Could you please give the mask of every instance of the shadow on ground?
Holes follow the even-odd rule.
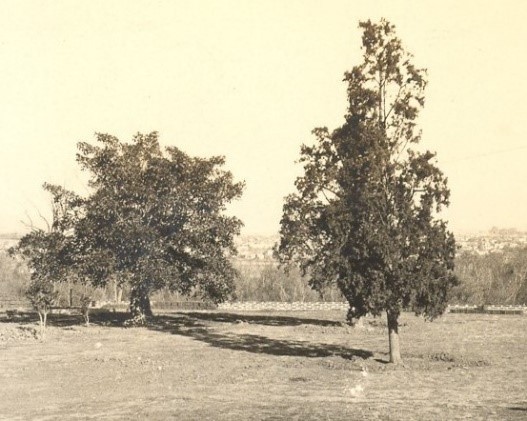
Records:
[[[148,329],[192,338],[218,348],[280,356],[297,356],[314,358],[319,357],[338,356],[348,359],[359,358],[366,359],[372,357],[373,353],[367,350],[343,347],[339,345],[270,338],[265,336],[246,333],[218,332],[214,330],[214,323],[227,323],[238,324],[242,323],[272,326],[298,326],[304,324],[323,326],[341,326],[340,322],[326,320],[301,318],[286,316],[264,315],[251,315],[232,313],[198,312],[179,312],[168,315],[163,315],[152,318],[147,325]],[[90,324],[109,327],[122,328],[125,321],[131,316],[127,313],[113,312],[97,313],[90,316]],[[48,316],[48,325],[64,328],[83,324],[83,319],[80,315],[54,314]],[[14,319],[0,318],[0,322],[24,324],[35,323],[39,318],[34,314],[23,314]]]
[[[208,312],[191,312],[181,311],[179,312],[171,312],[169,316],[165,315],[154,317],[153,321],[162,318],[173,318],[177,319],[179,323],[185,324],[190,322],[192,326],[196,326],[199,321],[213,323],[244,323],[268,326],[298,326],[302,325],[325,326],[342,326],[342,323],[333,320],[315,319],[288,316],[230,313]],[[90,323],[96,325],[122,327],[124,321],[131,317],[129,313],[122,312],[100,311],[94,311],[90,313]],[[51,326],[63,327],[76,325],[84,323],[82,316],[78,314],[48,314],[48,321]],[[21,323],[32,323],[38,320],[38,315],[34,312],[22,312],[11,318],[0,318],[0,322],[8,323],[12,322]]]
[[[342,326],[341,322],[330,320],[303,318],[287,316],[267,315],[253,315],[235,313],[203,312],[178,312],[177,315],[181,315],[204,321],[231,323],[242,323],[257,324],[271,326],[298,326],[303,324],[305,325],[328,326]]]
[[[92,314],[90,316],[90,324],[104,326],[123,327],[124,321],[130,318],[130,314],[121,312],[104,312],[106,313]],[[84,324],[84,320],[81,315],[73,314],[48,314],[47,323],[50,326],[63,327],[61,328]],[[39,318],[36,312],[23,312],[10,317],[0,317],[0,323],[15,323],[23,325],[28,324],[33,324],[39,321]]]
[[[169,316],[163,315],[154,317],[154,320],[161,318],[172,317],[176,318],[180,323],[186,323],[186,319],[193,319],[192,323],[195,327],[197,320],[205,322],[226,323],[242,323],[255,324],[269,326],[288,326],[311,325],[328,327],[333,326],[341,326],[342,322],[330,320],[272,315],[253,315],[236,313],[214,312],[193,312],[179,311],[177,312],[171,312]],[[131,317],[129,313],[123,312],[99,311],[90,313],[90,323],[97,325],[116,326],[121,327],[124,321]],[[48,323],[53,326],[61,327],[65,327],[84,323],[82,316],[78,314],[48,314]],[[34,312],[18,312],[15,317],[6,317],[0,318],[0,323],[8,323],[12,322],[23,323],[32,323],[38,320],[38,315]]]
[[[302,341],[275,339],[260,335],[250,334],[240,334],[229,332],[215,332],[206,328],[201,324],[204,315],[211,316],[211,314],[199,313],[186,313],[176,315],[179,317],[165,316],[159,316],[148,325],[150,329],[189,337],[206,343],[214,347],[254,353],[261,353],[280,356],[298,356],[314,358],[318,357],[339,356],[347,359],[360,358],[365,359],[373,356],[372,352],[365,350],[345,347],[333,344],[319,344]],[[218,319],[213,318],[214,321],[227,321],[222,318]],[[250,317],[263,318],[268,316],[248,316]],[[287,317],[282,319],[296,319]],[[212,319],[206,318],[207,322]],[[275,317],[268,317],[273,320]]]

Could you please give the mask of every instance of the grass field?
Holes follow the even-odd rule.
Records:
[[[182,312],[158,316],[149,327],[124,328],[117,319],[100,319],[88,328],[70,316],[53,316],[45,342],[34,337],[35,321],[3,321],[0,325],[0,418],[12,420],[41,419],[250,420],[378,420],[527,419],[527,316],[513,316],[448,314],[431,324],[406,313],[402,318],[401,338],[404,367],[387,364],[387,335],[384,319],[366,318],[363,328],[353,328],[343,323],[346,314],[338,312],[273,313],[225,313],[209,312]]]

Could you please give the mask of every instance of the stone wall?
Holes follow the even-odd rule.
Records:
[[[348,303],[344,302],[227,302],[218,305],[218,310],[235,310],[258,311],[262,310],[281,311],[302,311],[325,310],[348,310]]]
[[[527,314],[527,306],[511,305],[508,306],[492,305],[477,306],[473,305],[450,305],[447,311],[451,313],[460,313],[471,314],[475,313],[492,314],[502,314],[519,315],[523,315]]]

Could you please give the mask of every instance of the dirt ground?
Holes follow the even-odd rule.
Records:
[[[84,328],[74,316],[53,316],[44,342],[35,338],[36,324],[34,320],[0,321],[0,418],[11,420],[99,419],[190,420],[376,420],[527,419],[527,316],[448,314],[430,324],[410,314],[403,315],[401,333],[404,367],[387,364],[387,334],[384,319],[366,318],[363,327],[353,328],[343,323],[346,314],[339,312],[266,313],[225,313],[210,311],[174,313],[158,316],[149,327],[123,328],[119,314],[97,318],[92,326]]]

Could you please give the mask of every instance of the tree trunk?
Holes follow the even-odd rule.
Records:
[[[120,303],[122,300],[122,296],[123,290],[121,286],[119,284],[117,280],[118,279],[114,279],[114,300],[116,303]]]
[[[39,318],[40,338],[43,339],[45,331],[44,332],[45,324],[44,326],[43,312],[42,314],[41,310],[37,310],[38,312]]]
[[[135,286],[131,289],[130,298],[130,311],[132,315],[132,321],[137,324],[144,324],[148,318],[153,316],[150,303],[148,287],[142,284]]]
[[[402,361],[400,353],[399,339],[398,328],[398,313],[388,311],[387,316],[389,339],[390,363],[397,364],[401,363]]]
[[[89,317],[89,307],[87,307],[84,311],[84,315],[85,323],[86,327],[89,327],[90,322]]]

